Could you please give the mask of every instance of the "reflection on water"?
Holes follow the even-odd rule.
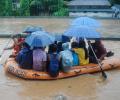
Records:
[[[88,74],[70,78],[66,79],[57,80],[49,81],[38,81],[24,80],[4,72],[4,69],[2,65],[0,65],[0,93],[1,91],[0,96],[1,100],[29,100],[119,100],[120,98],[119,93],[120,95],[120,71],[118,70],[114,70],[106,72],[108,78],[106,81],[102,81],[100,76],[102,75],[100,73],[96,74]],[[19,19],[0,19],[0,33],[6,33],[13,32],[11,33],[21,32],[21,30],[23,30],[26,25],[40,25],[44,26],[47,31],[54,32],[64,32],[65,28],[67,28],[69,23],[70,20],[71,22],[71,19],[45,19],[47,18],[41,19],[21,19],[17,18]],[[109,34],[113,35],[114,33],[118,35],[119,35],[120,29],[119,20],[100,20],[103,24],[104,28],[101,29],[101,31],[104,35]],[[120,57],[120,41],[103,41],[104,45],[106,46],[107,50],[111,50],[115,52],[115,57]],[[4,54],[2,54],[2,58],[0,58],[0,63],[3,64],[8,57],[8,55],[12,52],[9,50],[4,52]],[[6,44],[9,39],[0,39],[0,53],[1,53]],[[8,44],[11,45],[11,43]]]

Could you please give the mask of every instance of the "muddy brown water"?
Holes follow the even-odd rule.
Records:
[[[11,75],[4,72],[4,69],[2,65],[0,67],[0,100],[120,100],[120,70],[105,71],[108,77],[106,81],[103,81],[100,73],[94,74],[86,74],[76,77],[69,78],[65,79],[50,81],[38,81],[24,80]],[[0,34],[4,32],[4,34],[21,32],[24,28],[26,26],[30,25],[34,25],[43,26],[47,31],[52,32],[58,32],[62,33],[69,25],[69,23],[73,20],[71,19],[64,18],[59,19],[55,18],[50,19],[48,18],[15,18],[17,19],[11,18],[12,19],[2,18],[4,19],[0,19]],[[110,20],[100,19],[100,23],[101,22],[103,27],[98,30],[105,36],[109,36],[109,35],[113,36],[115,35],[120,36],[120,20]],[[120,41],[103,41],[104,44],[107,49],[107,50],[111,50],[115,53],[115,57],[119,57],[120,59]],[[3,52],[1,59],[0,57],[0,63],[3,64],[11,52],[10,50]],[[6,43],[10,40],[8,39],[0,39],[0,53],[1,53]],[[11,43],[7,44],[11,46]]]

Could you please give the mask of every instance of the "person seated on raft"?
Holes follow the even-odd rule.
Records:
[[[52,44],[51,53],[48,54],[48,69],[47,67],[49,75],[52,77],[57,77],[59,73],[59,56],[57,52],[57,45],[56,44]]]
[[[16,60],[18,64],[19,64],[21,68],[26,69],[32,69],[33,61],[32,50],[30,50],[30,48],[28,44],[27,43],[23,43],[22,46],[22,48],[16,57]]]
[[[69,48],[69,43],[67,42],[68,43],[63,43],[63,46],[62,44],[63,52],[62,50],[59,54],[59,59],[61,63],[62,67],[61,65],[62,68],[61,68],[63,72],[68,72],[71,68],[73,64],[73,58],[71,50]]]
[[[12,46],[4,49],[4,50],[13,49],[14,49],[14,54],[12,55],[16,56],[21,49],[22,43],[23,43],[25,39],[20,36],[22,35],[18,34],[17,35],[13,35],[12,37],[13,41],[14,42]]]
[[[91,45],[97,57],[100,61],[104,60],[104,57],[108,57],[113,55],[115,54],[110,51],[111,52],[107,52],[106,48],[104,46],[101,41],[102,40],[95,40],[95,42],[93,43],[91,43]],[[93,63],[97,63],[97,61],[93,53],[93,52],[89,46],[89,52],[90,62]]]
[[[33,70],[40,71],[46,71],[47,59],[47,55],[45,51],[45,48],[43,47],[34,47],[33,50]]]
[[[72,50],[70,51],[72,51],[73,59],[73,66],[77,66],[80,65],[80,61],[78,55],[74,50],[76,48],[77,50],[78,46],[78,43],[76,42],[72,42],[71,46]]]
[[[88,51],[85,45],[85,41],[84,40],[80,40],[78,44],[78,47],[77,48],[73,48],[74,51],[78,54],[80,65],[85,65],[89,63],[89,60]]]

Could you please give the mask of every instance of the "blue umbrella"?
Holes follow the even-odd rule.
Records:
[[[62,41],[62,35],[60,34],[55,34],[54,37],[55,37],[55,41]]]
[[[78,37],[81,38],[79,37],[84,38],[91,38],[89,39],[94,38],[100,38],[101,37],[100,33],[91,28],[84,26],[81,26],[77,27],[71,27],[67,30],[64,32],[65,37],[66,36]]]
[[[26,28],[25,29],[23,32],[24,33],[30,33],[38,31],[43,31],[45,30],[41,27],[35,26],[29,26]]]
[[[45,32],[41,31],[36,31],[38,32],[34,32],[24,40],[26,41],[24,42],[28,43],[29,46],[34,47],[43,47],[48,45],[54,43],[55,39],[55,38]]]
[[[100,22],[92,18],[86,17],[80,17],[75,19],[74,19],[71,24],[73,26],[78,26],[83,25],[81,26],[86,26],[94,28],[98,28],[102,26],[101,25]]]
[[[55,36],[55,40],[58,41],[65,42],[69,42],[70,40],[71,39],[67,36],[62,35],[64,34],[60,35],[62,34],[56,34],[58,35],[53,35]]]

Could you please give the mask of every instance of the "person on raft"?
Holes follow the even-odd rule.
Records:
[[[59,54],[59,59],[61,63],[62,67],[61,65],[62,68],[63,73],[64,72],[68,72],[71,68],[73,64],[73,59],[72,52],[69,48],[69,43],[67,42],[68,43],[63,43],[63,46],[62,44],[63,52],[62,50]]]
[[[14,49],[14,53],[13,51],[14,54],[12,55],[16,56],[21,49],[22,45],[22,43],[23,43],[25,39],[20,36],[22,35],[18,34],[15,34],[17,35],[13,35],[11,38],[13,39],[13,43],[14,42],[12,46],[5,48],[4,50]]]
[[[47,61],[47,53],[45,52],[45,48],[43,47],[34,47],[33,50],[33,70],[40,71],[46,71]]]
[[[18,64],[19,64],[21,68],[26,69],[33,69],[33,52],[30,48],[30,46],[26,43],[25,42],[22,44],[22,48],[16,57],[16,60]]]
[[[71,44],[71,48],[73,59],[73,66],[77,66],[80,65],[80,61],[78,55],[75,51],[75,49],[78,49],[78,43],[76,42],[72,42]]]
[[[59,64],[60,66],[59,61],[59,56],[57,52],[57,45],[56,44],[52,44],[51,48],[52,47],[50,50],[50,53],[48,55],[48,69],[47,67],[48,72],[51,77],[57,77],[59,74],[60,67]]]
[[[99,60],[100,61],[104,60],[105,57],[109,57],[114,55],[114,53],[110,51],[108,53],[107,51],[103,44],[102,45],[102,41],[100,40],[95,40],[95,42],[91,43],[91,45],[96,55]],[[97,61],[93,53],[93,52],[89,46],[89,53],[90,63],[97,63]],[[89,40],[89,42],[90,42],[90,41]]]

